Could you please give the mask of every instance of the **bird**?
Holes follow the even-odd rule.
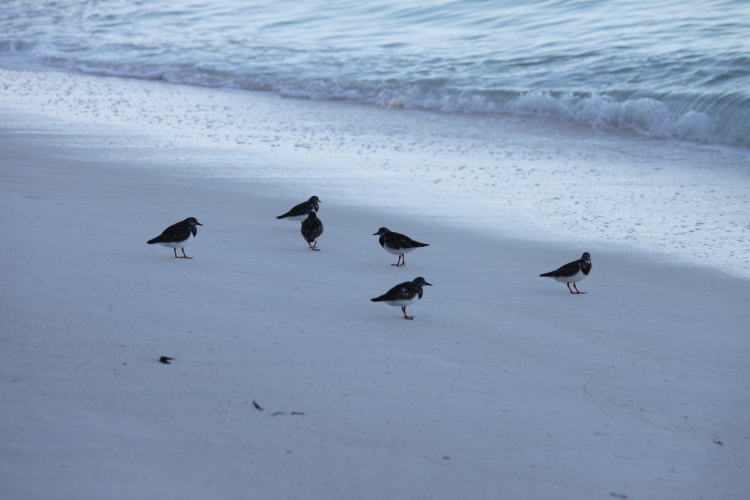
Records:
[[[285,219],[295,221],[302,221],[308,217],[309,212],[313,211],[318,212],[320,200],[317,196],[313,196],[307,201],[299,204],[293,207],[291,210],[284,214],[276,217],[278,219]]]
[[[401,307],[405,319],[409,320],[413,320],[413,316],[406,315],[406,307],[418,301],[423,295],[423,286],[433,286],[422,277],[417,277],[412,281],[408,281],[395,286],[381,296],[371,299],[372,302],[384,302],[389,305]]]
[[[307,218],[301,223],[301,233],[305,240],[313,251],[317,251],[321,250],[317,246],[317,239],[324,232],[323,224],[314,211],[310,211]]]
[[[402,234],[391,231],[385,227],[381,227],[374,235],[380,235],[379,243],[387,252],[399,256],[397,263],[392,265],[398,267],[405,266],[405,254],[410,252],[417,248],[429,246],[428,244],[418,242]]]
[[[175,258],[193,259],[185,254],[184,247],[189,241],[197,235],[197,230],[196,226],[203,226],[193,216],[170,226],[162,232],[162,234],[148,241],[148,245],[158,243],[164,246],[170,247],[174,249]],[[183,257],[178,257],[176,251],[177,247],[182,249]]]
[[[565,265],[554,271],[546,273],[540,275],[540,277],[549,277],[554,279],[559,282],[566,283],[571,294],[584,294],[587,292],[582,292],[577,289],[576,283],[584,279],[590,273],[592,266],[590,255],[588,252],[584,252],[580,260],[573,261]],[[574,293],[570,286],[571,282],[576,291]]]

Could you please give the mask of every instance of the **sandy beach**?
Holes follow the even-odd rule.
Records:
[[[0,493],[3,498],[274,498],[743,499],[750,487],[750,379],[747,368],[750,283],[734,253],[704,266],[678,253],[653,254],[563,228],[535,231],[540,211],[526,219],[498,201],[496,217],[485,217],[487,203],[470,212],[471,195],[407,169],[410,159],[437,167],[460,156],[469,167],[487,162],[484,148],[439,153],[441,137],[422,135],[407,154],[409,131],[430,120],[423,114],[392,111],[179,87],[155,82],[2,71],[6,87],[0,94],[0,257],[3,278],[0,293]],[[274,218],[313,194],[321,197],[321,252],[310,252],[299,233],[299,224]],[[169,225],[191,215],[203,224],[187,252],[193,260],[174,259],[171,249],[145,244]],[[432,284],[404,322],[397,308],[368,301],[396,284],[419,276]],[[383,225],[431,245],[407,255],[407,267],[397,269],[372,234]],[[591,251],[594,270],[579,286],[587,295],[571,296],[564,285],[538,276],[578,257]],[[746,179],[730,168],[718,181],[737,202],[733,216],[742,226]],[[571,145],[548,163],[583,152],[625,159],[629,153],[578,140],[571,129]],[[522,127],[497,132],[516,157],[535,156]],[[212,132],[211,120],[233,101],[248,113]],[[330,107],[352,109],[348,136],[337,135]],[[695,147],[693,152],[730,165],[738,156]],[[530,172],[528,181],[547,193],[555,179]],[[654,160],[647,167],[658,182],[660,153],[632,152]],[[181,98],[195,110],[191,115],[168,111]],[[366,157],[364,171],[347,175],[347,166]],[[36,91],[54,85],[69,91],[54,95]],[[365,145],[389,143],[393,145],[368,154]],[[712,200],[695,196],[690,203],[709,208]],[[158,362],[160,355],[175,358],[170,366]],[[713,174],[692,177],[696,186]],[[732,263],[732,272],[721,271],[721,262]]]

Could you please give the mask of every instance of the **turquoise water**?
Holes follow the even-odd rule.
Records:
[[[229,1],[97,1],[35,2],[7,0],[0,5],[0,67],[30,69],[44,68],[134,78],[160,79],[175,83],[272,92],[284,96],[325,100],[342,100],[388,108],[417,108],[442,113],[533,115],[549,120],[578,122],[595,130],[629,130],[645,136],[748,148],[750,141],[750,6],[744,1],[632,1],[624,2],[559,0],[530,2],[465,0],[444,2],[380,0],[367,2],[263,1],[244,3]]]

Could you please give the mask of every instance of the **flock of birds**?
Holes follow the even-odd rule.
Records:
[[[308,201],[298,204],[286,213],[276,218],[301,222],[301,233],[311,250],[318,252],[317,241],[324,231],[323,224],[317,216],[320,201],[317,196],[312,196]],[[160,244],[173,249],[175,258],[192,259],[186,255],[184,248],[197,234],[197,226],[202,226],[195,217],[190,217],[168,227],[158,236],[148,241],[148,244]],[[414,316],[408,316],[405,308],[423,298],[423,286],[433,286],[422,277],[418,277],[413,280],[396,285],[384,294],[370,300],[374,302],[384,302],[389,305],[401,308],[405,319],[412,320]],[[581,259],[566,264],[556,270],[539,275],[542,277],[549,277],[566,284],[571,294],[585,294],[578,289],[576,283],[584,279],[590,273],[592,265],[589,252],[584,252]],[[430,245],[416,241],[402,234],[391,231],[383,226],[374,235],[378,235],[380,245],[388,252],[399,257],[397,263],[391,265],[398,267],[405,267],[405,254],[419,248]],[[182,258],[177,253],[177,248],[182,249]],[[572,283],[575,290],[569,288]]]

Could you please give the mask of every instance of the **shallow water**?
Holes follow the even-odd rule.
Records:
[[[371,2],[265,1],[246,3],[223,0],[209,2],[191,1],[32,2],[7,0],[0,10],[0,68],[40,68],[163,80],[190,85],[213,86],[273,92],[283,96],[350,101],[388,108],[407,108],[475,114],[532,115],[556,121],[574,121],[595,130],[631,130],[645,136],[747,147],[750,143],[750,10],[744,0],[648,2],[644,0],[625,2],[553,0],[531,2],[462,0],[444,2],[380,0]]]

